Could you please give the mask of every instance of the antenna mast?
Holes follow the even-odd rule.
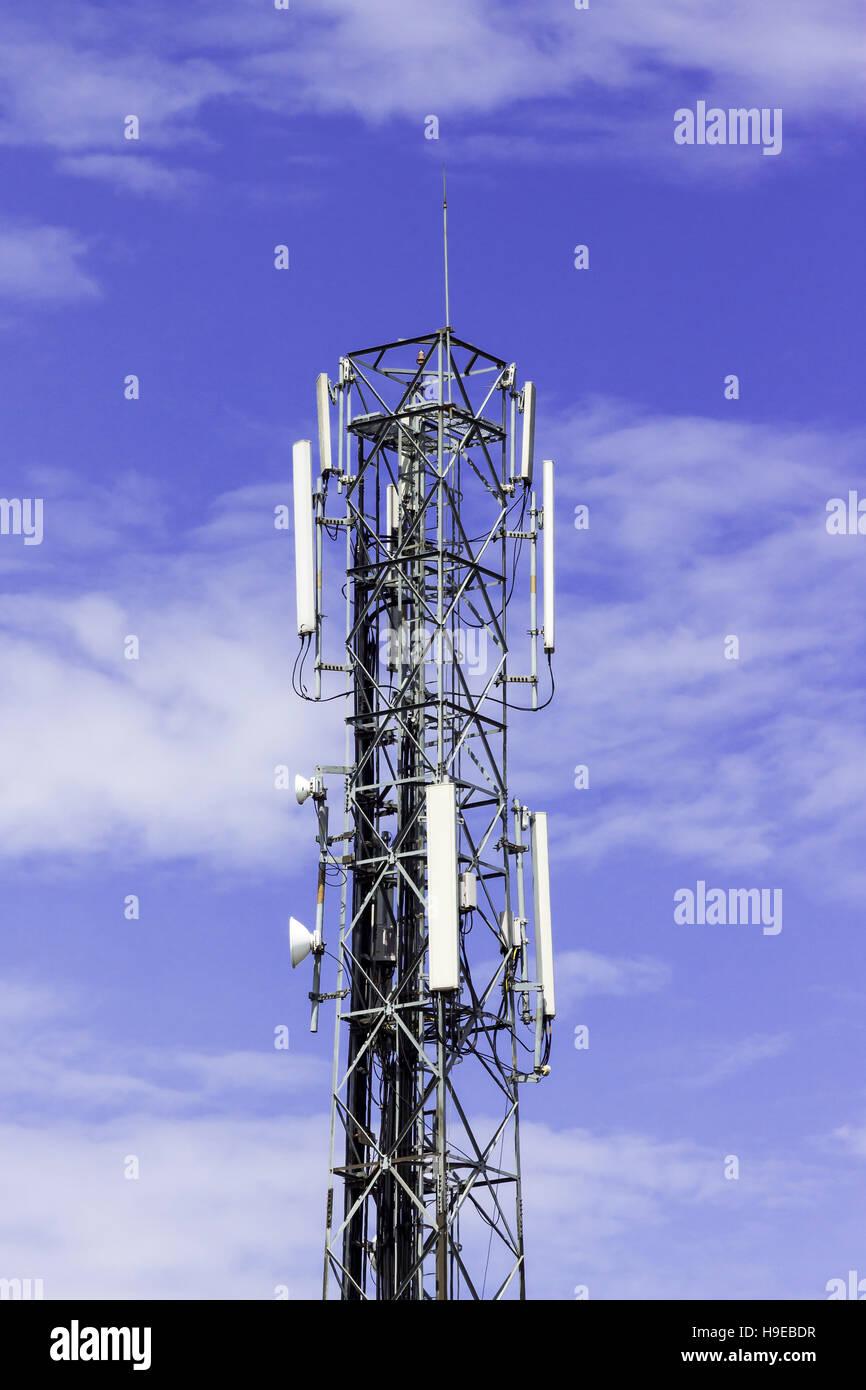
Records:
[[[448,260],[447,213],[447,199],[445,166],[443,164],[443,230],[444,252],[444,280],[445,302],[445,323],[446,329],[450,327]]]
[[[313,954],[312,1030],[326,1001],[336,1006],[323,1296],[351,1300],[494,1299],[526,1297],[518,1103],[520,1086],[546,1076],[554,1013],[547,819],[508,793],[506,756],[509,713],[539,707],[538,643],[549,661],[553,648],[553,464],[545,462],[543,509],[533,488],[534,387],[515,387],[515,366],[452,335],[448,323],[439,331],[346,354],[334,383],[318,378],[320,477],[309,481],[309,444],[295,445],[295,512],[300,661],[296,692],[305,694],[303,665],[312,656],[316,699],[327,681],[342,683],[346,707],[346,762],[296,779],[298,801],[313,800],[318,820],[319,868],[315,931],[291,920],[292,962]],[[525,610],[516,623],[528,671],[514,675],[507,626],[509,601]],[[327,777],[341,778],[342,827],[328,827]],[[325,926],[337,939],[335,979],[321,992]],[[344,608],[346,625],[336,653],[325,651],[326,617]],[[537,623],[538,534],[543,540],[544,624]],[[530,580],[521,602],[511,596],[527,550]],[[325,569],[326,539],[342,548],[342,561]],[[447,292],[447,203],[443,185],[443,213]]]

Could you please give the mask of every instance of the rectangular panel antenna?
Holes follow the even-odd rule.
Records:
[[[555,1017],[555,1001],[550,889],[547,813],[537,812],[531,817],[531,841],[533,877],[536,963],[543,1000],[544,1018]]]
[[[386,487],[386,531],[390,539],[397,534],[399,517],[399,494],[397,486],[389,483]]]
[[[323,474],[328,472],[332,469],[331,452],[330,406],[329,383],[327,373],[322,373],[317,376],[316,388],[318,423],[318,434],[320,469]]]
[[[523,391],[523,421],[521,443],[521,477],[528,484],[532,480],[533,462],[535,418],[535,388],[533,382],[526,382]]]
[[[542,491],[543,525],[543,643],[545,652],[553,653],[554,649],[554,476],[554,461],[546,458],[543,462],[543,487]]]
[[[316,616],[314,575],[311,442],[306,439],[293,444],[294,539],[297,617],[299,635],[312,634],[316,627]]]
[[[444,782],[426,785],[427,850],[427,902],[429,943],[429,982],[431,990],[451,990],[459,988],[459,922],[456,799],[454,782]]]

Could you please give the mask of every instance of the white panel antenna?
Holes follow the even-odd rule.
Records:
[[[454,990],[459,988],[459,922],[456,799],[454,782],[428,784],[426,788],[428,928],[429,934],[429,982],[431,990]]]
[[[533,382],[526,382],[523,391],[523,421],[521,443],[521,477],[527,485],[532,480],[535,422],[535,388]]]
[[[555,1001],[549,865],[547,813],[537,812],[531,817],[531,838],[533,877],[536,963],[543,1002],[544,1018],[555,1017]]]
[[[316,386],[320,470],[324,474],[332,470],[331,443],[329,381],[326,373],[322,373],[317,377]]]
[[[386,531],[390,539],[394,538],[398,532],[399,514],[399,492],[397,486],[389,483],[386,488]]]
[[[543,528],[543,643],[545,652],[551,653],[555,650],[554,619],[554,461],[546,458],[543,462],[543,484],[542,488]]]
[[[295,567],[298,635],[312,634],[316,628],[316,615],[314,573],[311,442],[303,439],[293,444],[293,483]]]

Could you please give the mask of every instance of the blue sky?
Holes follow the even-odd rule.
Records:
[[[273,529],[273,507],[288,501],[290,445],[315,430],[313,380],[345,351],[442,326],[440,166],[448,164],[452,320],[458,334],[517,364],[539,389],[538,452],[558,461],[557,699],[512,736],[514,790],[551,816],[559,1006],[550,1079],[523,1097],[530,1296],[567,1299],[583,1284],[592,1298],[824,1298],[827,1280],[866,1269],[860,1213],[866,1161],[863,1019],[865,537],[827,535],[826,501],[865,486],[863,405],[863,4],[798,0],[504,4],[337,0],[276,11],[263,0],[137,6],[49,1],[33,13],[2,3],[0,165],[7,194],[0,222],[2,496],[44,499],[43,544],[0,534],[0,853],[4,880],[0,1002],[4,1207],[0,1219],[0,1277],[42,1277],[49,1296],[269,1298],[284,1283],[294,1298],[315,1297],[319,1285],[331,1028],[307,1034],[307,977],[288,971],[285,919],[313,912],[313,817],[272,784],[277,763],[303,772],[341,749],[338,706],[302,707],[289,690],[295,649],[291,536]],[[783,149],[675,145],[674,111],[698,104],[783,110]],[[783,930],[674,924],[673,894],[697,885],[783,889]],[[140,636],[140,661],[123,660],[126,634]],[[275,271],[273,249],[288,244],[291,269]],[[140,400],[123,399],[127,374],[140,376]],[[278,1024],[290,1026],[289,1052],[271,1045]],[[126,895],[140,896],[140,920],[124,920]],[[140,140],[123,139],[126,115],[140,117]],[[590,1027],[589,1050],[572,1047],[576,1025]],[[590,788],[574,789],[575,765],[589,765]],[[575,245],[589,246],[589,270],[574,269]],[[590,506],[589,530],[571,524],[579,503]],[[128,1154],[140,1158],[139,1181],[123,1179]],[[740,638],[739,661],[724,659],[727,635]],[[739,1158],[740,1179],[724,1179],[725,1156]]]

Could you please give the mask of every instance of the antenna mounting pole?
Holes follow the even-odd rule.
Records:
[[[444,279],[445,301],[445,327],[450,329],[449,285],[448,270],[448,247],[447,224],[447,198],[445,166],[443,164],[443,230],[444,252]]]

